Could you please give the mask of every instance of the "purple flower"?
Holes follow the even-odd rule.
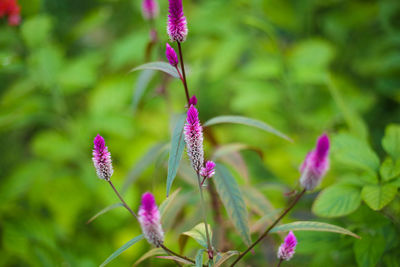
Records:
[[[166,44],[166,57],[171,65],[174,67],[177,67],[179,61],[176,53],[174,49],[167,43]]]
[[[286,261],[290,260],[293,256],[295,252],[296,244],[297,246],[297,241],[295,236],[291,230],[288,235],[286,237],[284,241],[279,248],[278,253],[277,255],[279,259],[286,260]]]
[[[205,165],[206,166],[202,168],[199,174],[205,178],[211,178],[215,173],[215,163],[212,161],[207,161]]]
[[[142,3],[142,13],[144,18],[150,20],[151,20],[157,17],[159,13],[159,8],[158,4],[156,0],[143,0]]]
[[[187,25],[186,17],[184,15],[183,11],[182,0],[169,0],[169,12],[168,19],[167,32],[172,42],[176,41],[180,42],[184,42],[186,38],[188,32]]]
[[[192,104],[187,113],[187,121],[184,128],[185,140],[187,147],[187,151],[189,158],[196,173],[199,173],[203,165],[204,161],[203,140],[202,125],[201,127],[200,122],[198,116],[198,112],[196,108]]]
[[[194,95],[190,98],[189,103],[189,107],[191,105],[196,106],[197,104],[197,99],[195,95]]]
[[[329,154],[330,142],[328,136],[324,133],[318,140],[315,149],[308,153],[305,159],[300,168],[301,175],[300,182],[303,187],[307,190],[313,190],[317,186],[318,186],[324,176],[329,168],[329,160],[328,156]]]
[[[147,192],[142,195],[141,205],[138,212],[139,218],[138,218],[144,235],[148,242],[154,246],[158,247],[163,244],[164,234],[160,221],[160,214],[153,195]]]
[[[109,181],[113,173],[113,169],[112,164],[110,151],[109,153],[107,146],[105,146],[105,142],[103,137],[99,135],[97,135],[94,140],[94,145],[93,156],[92,160],[96,169],[97,176],[101,179],[103,179]]]

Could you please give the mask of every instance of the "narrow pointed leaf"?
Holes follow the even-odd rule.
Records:
[[[161,203],[159,210],[161,217],[162,218],[168,209],[174,202],[175,201],[177,196],[181,189],[182,188],[179,188],[174,192],[167,198]]]
[[[133,264],[133,266],[137,266],[145,260],[154,256],[158,255],[162,255],[166,253],[162,248],[156,248],[152,249],[146,253]]]
[[[176,176],[182,156],[184,149],[185,145],[183,129],[185,122],[186,114],[180,115],[174,128],[172,138],[169,156],[168,165],[168,170],[166,190],[167,197],[168,197],[172,184]]]
[[[246,245],[250,245],[251,241],[248,218],[248,215],[245,203],[242,194],[236,181],[228,169],[224,166],[220,164],[216,164],[216,174],[213,179],[218,193],[233,224],[243,240]]]
[[[188,264],[192,265],[193,263],[193,262],[180,258],[176,256],[157,256],[157,258],[164,259],[172,260],[175,261],[180,262],[184,264]]]
[[[201,223],[197,225],[189,231],[182,233],[182,235],[185,235],[191,237],[197,241],[200,245],[206,248],[207,248],[207,240],[205,228],[205,224],[203,223]],[[208,230],[210,235],[210,239],[212,239],[212,231],[210,225],[208,225]]]
[[[98,217],[103,214],[118,207],[122,207],[124,205],[121,203],[117,203],[113,204],[104,208],[93,216],[87,221],[87,224],[91,223],[93,221]]]
[[[176,78],[179,78],[179,75],[176,69],[168,63],[166,62],[150,62],[152,63],[148,63],[144,64],[132,69],[131,72],[137,71],[140,70],[158,70],[166,73]]]
[[[155,72],[152,70],[145,70],[139,74],[137,81],[135,85],[135,89],[133,97],[132,106],[133,112],[136,112],[137,107],[149,83],[154,75]]]
[[[276,135],[280,137],[289,141],[292,141],[288,136],[275,129],[271,126],[261,121],[254,119],[241,116],[219,116],[211,119],[204,123],[204,126],[209,126],[217,124],[226,123],[242,124],[245,125],[257,128]]]
[[[217,258],[215,263],[214,266],[215,267],[219,267],[230,258],[235,255],[239,255],[239,251],[228,251],[223,253],[222,253],[218,256],[221,256]]]
[[[138,236],[130,240],[117,250],[108,257],[100,266],[101,267],[105,266],[106,265],[122,253],[136,243],[144,238],[143,234]]]
[[[296,222],[281,225],[274,227],[271,231],[271,233],[277,232],[298,231],[311,231],[330,232],[353,236],[353,237],[357,238],[361,238],[359,236],[352,232],[344,228],[326,223],[310,221],[298,221]]]
[[[202,267],[203,265],[203,254],[205,250],[204,249],[200,249],[200,251],[199,249],[196,255],[195,262],[196,262],[195,265],[197,267]]]

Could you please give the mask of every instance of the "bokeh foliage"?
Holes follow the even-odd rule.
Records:
[[[400,202],[398,193],[400,117],[400,2],[395,0],[344,1],[236,0],[183,0],[189,27],[189,36],[183,47],[189,69],[189,88],[199,99],[200,118],[203,122],[218,115],[243,115],[267,122],[291,137],[292,143],[256,129],[235,125],[216,126],[209,129],[219,144],[240,143],[247,145],[239,152],[246,165],[232,170],[245,195],[258,196],[252,191],[255,186],[268,201],[256,206],[246,199],[252,225],[273,208],[283,208],[288,199],[284,194],[297,186],[299,164],[320,133],[326,131],[334,138],[331,170],[321,186],[324,191],[307,195],[286,221],[308,219],[332,223],[348,228],[361,236],[361,240],[329,233],[297,232],[299,243],[296,256],[286,266],[399,266]],[[180,81],[170,80],[166,89],[161,87],[162,75],[156,73],[134,113],[133,97],[139,74],[128,71],[143,63],[149,28],[140,16],[140,0],[21,0],[22,24],[14,29],[1,20],[0,31],[0,142],[2,149],[0,164],[1,177],[0,192],[0,266],[97,266],[125,242],[140,234],[139,226],[122,207],[106,213],[90,224],[85,223],[94,213],[118,201],[107,184],[97,179],[91,161],[92,138],[99,132],[105,137],[113,157],[115,170],[113,181],[120,188],[128,176],[134,180],[125,193],[128,203],[136,211],[141,193],[152,190],[160,204],[164,199],[167,173],[168,148],[175,113],[182,113],[185,100]],[[200,221],[194,208],[197,200],[190,178],[181,170],[171,190],[182,189],[164,222],[168,243],[175,244],[179,234],[190,229]],[[274,264],[279,235],[266,240],[247,261],[253,266]],[[161,15],[156,24],[160,40],[152,60],[164,60],[163,51],[167,36],[165,32],[167,0],[160,2]],[[129,266],[151,247],[142,241],[113,261],[110,266]],[[228,237],[234,241],[230,249],[244,249],[238,234],[231,227]],[[142,157],[155,145],[160,149],[153,155],[154,161],[143,163]],[[195,257],[196,243],[190,240],[185,252]],[[169,264],[162,259],[150,259],[141,264],[152,265]],[[211,156],[215,147],[207,142],[206,154]]]

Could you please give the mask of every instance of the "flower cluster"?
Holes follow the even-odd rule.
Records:
[[[279,259],[288,261],[289,260],[293,257],[297,243],[296,237],[295,236],[291,230],[288,235],[286,237],[284,241],[284,243],[282,243],[278,250],[278,254],[277,255]]]
[[[21,19],[20,16],[20,7],[18,4],[17,0],[0,0],[0,18],[5,17],[3,16],[8,16],[8,24],[12,26],[14,26],[19,25]]]
[[[182,0],[169,0],[169,12],[168,19],[167,32],[171,41],[184,42],[186,39],[187,33],[188,33],[186,17],[184,15],[183,11]]]
[[[94,144],[93,157],[92,159],[96,170],[97,176],[101,179],[103,179],[109,181],[113,173],[113,170],[111,158],[111,154],[108,150],[107,146],[105,146],[105,141],[103,137],[99,135],[97,135],[94,140]]]
[[[141,226],[144,235],[148,242],[153,245],[157,247],[163,244],[164,237],[164,233],[161,226],[160,219],[160,214],[153,195],[147,192],[142,195],[142,199],[138,214],[139,216],[139,222]]]
[[[177,67],[179,60],[178,62],[178,57],[174,49],[167,43],[166,44],[166,57],[171,65],[174,67]]]
[[[200,172],[200,175],[205,178],[211,178],[215,173],[215,163],[212,161],[207,161],[205,165],[206,166],[202,168]]]
[[[158,2],[155,0],[143,0],[142,5],[142,13],[144,18],[150,20],[151,20],[157,17],[159,13],[159,9]]]
[[[300,168],[301,175],[300,182],[303,187],[307,190],[313,190],[317,186],[318,186],[324,176],[329,168],[329,157],[328,159],[329,154],[330,142],[328,136],[325,134],[318,139],[315,149],[308,153],[303,163]]]
[[[203,141],[203,136],[202,127],[199,120],[198,113],[197,109],[192,105],[191,105],[187,113],[187,121],[184,128],[185,140],[187,147],[187,152],[192,165],[196,173],[201,173],[200,172],[203,167],[204,160]]]

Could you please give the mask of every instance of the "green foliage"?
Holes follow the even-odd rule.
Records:
[[[189,231],[183,232],[182,235],[185,235],[191,237],[196,240],[199,244],[205,248],[207,248],[206,227],[205,229],[205,223],[201,223],[197,225]],[[208,225],[210,235],[210,239],[212,239],[212,233],[210,225]]]
[[[363,187],[362,192],[362,197],[364,201],[368,204],[368,206],[374,210],[379,210],[386,206],[388,204],[393,200],[397,193],[397,186],[395,186],[390,184],[386,184],[384,185],[368,185]]]
[[[106,265],[121,254],[122,253],[136,243],[144,238],[143,235],[140,235],[132,239],[126,243],[121,247],[109,256],[100,266],[101,267],[105,266]]]

